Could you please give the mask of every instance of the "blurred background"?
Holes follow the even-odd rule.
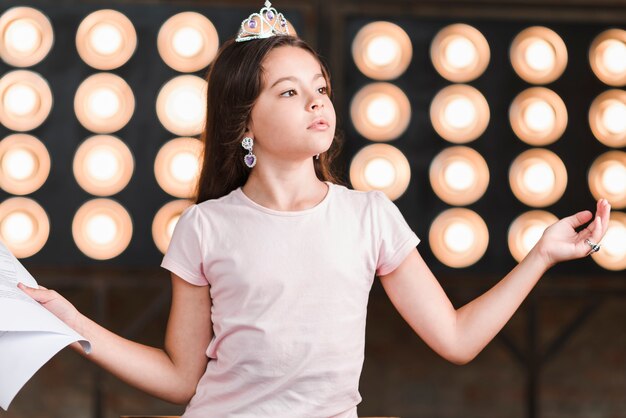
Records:
[[[596,198],[607,197],[614,210],[600,253],[552,268],[493,342],[470,365],[454,366],[434,354],[399,316],[376,280],[370,296],[359,414],[411,417],[626,417],[626,105],[626,0],[291,1],[283,0],[273,4],[321,54],[330,67],[339,125],[346,139],[339,168],[344,179],[355,189],[385,191],[423,242],[417,247],[457,308],[491,287],[524,257],[550,223],[583,209],[594,210]],[[139,342],[162,346],[170,299],[169,273],[158,267],[179,215],[189,204],[199,166],[206,91],[205,75],[221,43],[235,35],[243,19],[263,6],[260,1],[141,0],[129,1],[0,1],[0,237],[42,285],[57,289],[83,312],[114,331]],[[117,417],[123,414],[181,414],[183,409],[137,392],[66,349],[51,360],[28,382],[2,417]]]

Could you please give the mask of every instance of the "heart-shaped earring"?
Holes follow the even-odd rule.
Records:
[[[250,137],[244,137],[241,143],[243,148],[247,150],[248,150],[248,154],[244,156],[244,163],[245,163],[247,167],[251,168],[255,166],[257,160],[255,155],[252,153],[253,147],[253,139]]]

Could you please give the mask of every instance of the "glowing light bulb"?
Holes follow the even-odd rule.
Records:
[[[24,180],[33,176],[37,167],[37,163],[33,154],[27,150],[16,148],[8,151],[2,159],[2,172],[6,173],[8,176],[16,180]]]
[[[388,97],[380,97],[371,101],[367,107],[366,111],[367,119],[374,125],[378,127],[383,127],[392,124],[396,118],[399,111],[398,107],[394,100]]]
[[[190,182],[197,176],[199,166],[197,155],[189,152],[178,152],[171,158],[170,169],[172,175],[177,181],[184,182]]]
[[[475,45],[468,39],[464,37],[456,37],[448,43],[444,51],[445,61],[451,66],[457,69],[462,69],[470,66],[477,58],[477,51]]]
[[[533,193],[538,194],[543,194],[553,189],[556,181],[555,174],[550,165],[544,162],[538,161],[528,166],[523,174],[523,182],[527,189]]]
[[[400,53],[400,48],[397,42],[392,37],[381,35],[383,36],[377,36],[370,41],[367,45],[366,54],[369,61],[378,66],[383,66],[391,64],[396,60]]]
[[[463,253],[469,250],[474,243],[475,239],[474,232],[470,226],[461,222],[454,222],[445,229],[444,238],[445,245],[454,252],[459,253]]]
[[[626,72],[626,43],[616,40],[607,40],[605,43],[606,47],[605,47],[601,58],[604,66],[608,72],[618,75]]]
[[[613,101],[603,110],[601,118],[602,118],[602,122],[608,131],[612,134],[620,134],[626,132],[626,104],[617,101]]]
[[[546,71],[554,67],[556,58],[555,52],[553,48],[549,43],[542,39],[536,38],[528,45],[525,51],[525,59],[529,67],[538,72]]]
[[[445,167],[444,176],[446,184],[451,188],[457,191],[467,190],[476,182],[476,173],[472,166],[465,161],[454,161]]]
[[[97,214],[89,218],[86,223],[86,234],[89,240],[98,245],[107,245],[112,243],[115,239],[117,235],[117,225],[114,219],[107,215],[101,214]]]
[[[94,26],[90,32],[90,43],[93,49],[98,53],[102,55],[110,55],[118,51],[121,47],[123,40],[122,35],[116,26],[106,23],[101,23]]]
[[[98,117],[104,119],[111,118],[119,111],[121,103],[117,94],[109,88],[102,88],[94,90],[89,96],[88,101],[88,106],[91,112]]]
[[[529,104],[525,109],[523,113],[524,122],[528,128],[536,132],[543,132],[551,130],[554,127],[556,119],[556,114],[552,106],[551,106],[546,102],[542,100],[538,100]]]
[[[374,188],[381,189],[391,186],[396,181],[396,170],[392,162],[384,158],[374,158],[368,162],[364,170],[364,176],[367,184]]]
[[[604,188],[610,193],[616,195],[626,194],[626,168],[624,165],[617,163],[608,166],[602,173],[601,182]]]
[[[472,125],[475,121],[477,116],[476,113],[476,109],[473,103],[467,98],[460,97],[452,100],[445,106],[444,113],[444,118],[447,123],[455,129],[463,129]]]
[[[190,27],[182,27],[176,31],[172,37],[172,45],[177,54],[183,57],[188,58],[195,56],[201,51],[204,45],[204,39],[201,33],[196,28]]]
[[[41,33],[31,21],[27,19],[18,19],[11,23],[5,30],[5,42],[13,49],[25,55],[36,50],[41,43]]]
[[[27,242],[33,235],[35,230],[35,226],[32,218],[23,212],[17,211],[6,216],[1,225],[2,236],[8,241],[14,242],[19,244]]]
[[[18,116],[24,116],[33,113],[36,109],[38,105],[38,96],[36,91],[29,86],[21,84],[15,84],[7,89],[5,93],[3,102],[6,109],[8,109],[14,114]]]

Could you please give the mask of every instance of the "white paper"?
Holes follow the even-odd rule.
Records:
[[[30,287],[38,288],[37,282],[0,240],[0,407],[6,410],[15,396],[27,381],[49,360],[63,348],[70,344],[78,341],[88,354],[91,350],[90,343],[50,312],[19,289],[16,283],[21,282]]]

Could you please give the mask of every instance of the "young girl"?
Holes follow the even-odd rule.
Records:
[[[465,306],[455,309],[416,249],[419,240],[396,207],[381,191],[359,192],[341,185],[330,169],[340,147],[335,134],[335,118],[328,73],[316,52],[294,35],[287,21],[274,9],[267,6],[244,22],[236,40],[228,40],[222,47],[210,70],[204,157],[196,204],[182,213],[161,266],[171,271],[173,293],[164,349],[151,348],[119,337],[79,313],[69,302],[53,290],[21,288],[90,341],[94,351],[87,357],[127,383],[164,400],[188,405],[184,417],[332,417],[355,418],[360,397],[357,386],[363,362],[366,307],[374,276],[378,276],[392,303],[416,333],[435,351],[453,363],[464,364],[474,358],[507,322],[546,270],[557,262],[582,257],[599,249],[598,243],[607,229],[610,207],[606,200],[598,200],[595,220],[577,233],[575,229],[590,221],[593,213],[583,210],[550,226],[528,256],[494,287]]]

